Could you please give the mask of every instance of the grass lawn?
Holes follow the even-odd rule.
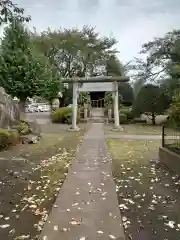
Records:
[[[55,125],[52,134],[51,129],[47,124],[46,128],[46,132],[38,144],[26,145],[19,145],[12,148],[7,151],[1,152],[0,159],[0,239],[8,240],[29,239],[33,240],[38,239],[40,233],[54,202],[68,171],[68,169],[75,154],[77,146],[80,144],[80,140],[86,129],[79,132],[68,132],[58,127],[55,132]]]
[[[155,125],[142,124],[136,123],[138,124],[124,124],[122,125],[123,129],[123,131],[119,131],[115,132],[110,130],[113,128],[113,125],[106,125],[105,128],[105,134],[111,134],[109,135],[115,134],[132,135],[161,135],[162,133],[162,126],[158,125],[153,126]],[[171,130],[166,128],[166,133],[171,133]]]
[[[180,180],[179,176],[172,173],[165,167],[155,161],[158,153],[158,148],[161,143],[157,140],[152,141],[132,140],[116,140],[108,139],[108,145],[113,158],[113,174],[116,185],[116,189],[125,232],[127,239],[140,240],[179,240],[180,238]]]

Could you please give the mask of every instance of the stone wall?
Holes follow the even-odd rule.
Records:
[[[179,155],[176,153],[175,153],[168,149],[163,147],[160,147],[159,150],[159,158],[160,162],[167,166],[170,170],[176,173],[180,174],[180,155]]]
[[[3,88],[1,86],[0,89],[0,128],[9,129],[11,129],[12,126],[14,121],[20,119],[20,114],[18,104],[15,100],[13,100],[11,96],[7,94]]]

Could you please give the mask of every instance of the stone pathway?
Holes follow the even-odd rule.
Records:
[[[125,240],[123,228],[117,199],[115,186],[111,172],[111,163],[106,144],[103,129],[103,124],[99,123],[94,123],[84,137],[82,145],[77,153],[67,177],[62,187],[49,217],[48,218],[39,240],[87,240],[107,240],[112,239],[121,240]]]

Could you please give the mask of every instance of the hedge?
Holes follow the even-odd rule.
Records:
[[[15,145],[19,140],[19,136],[17,132],[12,132],[5,129],[0,129],[0,149],[6,148],[11,145]]]

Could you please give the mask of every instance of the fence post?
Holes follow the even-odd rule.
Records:
[[[163,124],[162,129],[162,147],[164,147],[165,143],[165,128]]]

